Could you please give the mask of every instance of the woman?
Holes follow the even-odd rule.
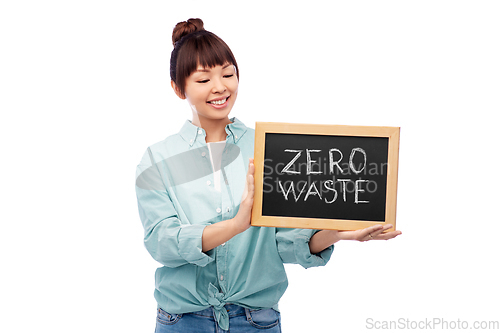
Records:
[[[374,239],[388,239],[399,235],[398,231],[383,233],[389,226],[376,226],[357,231],[341,232],[329,230],[319,231],[303,229],[269,228],[249,227],[254,193],[254,175],[253,155],[254,131],[235,118],[228,118],[238,93],[239,73],[237,63],[230,49],[219,37],[205,30],[201,19],[190,19],[175,26],[173,33],[174,50],[171,55],[171,86],[179,98],[186,99],[192,110],[192,121],[186,121],[180,132],[148,148],[138,166],[136,188],[140,215],[145,231],[145,244],[152,257],[163,265],[156,273],[155,297],[158,303],[158,311],[156,332],[214,332],[230,330],[234,332],[281,332],[278,302],[287,287],[287,280],[283,263],[297,263],[306,268],[325,265],[329,259],[336,241],[346,239],[364,241]]]

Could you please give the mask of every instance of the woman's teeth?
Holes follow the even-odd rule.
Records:
[[[213,101],[209,102],[212,104],[221,105],[225,103],[227,99],[226,97],[225,99],[221,100]]]

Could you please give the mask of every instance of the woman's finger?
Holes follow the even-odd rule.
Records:
[[[250,159],[249,164],[248,170],[247,174],[252,175],[254,175],[255,171],[255,166],[253,162],[253,159]]]
[[[393,226],[389,224],[387,225],[383,225],[382,228],[379,229],[371,233],[372,238],[374,239],[378,236],[382,234],[387,230],[392,228]]]
[[[252,187],[252,191],[253,190],[254,184],[254,179],[255,167],[253,163],[253,159],[250,159],[249,164],[247,176],[247,179],[248,185]]]
[[[247,173],[245,186],[243,194],[242,201],[243,201],[248,198],[252,200],[254,195],[255,190],[254,179],[254,174],[255,168],[253,163],[253,159],[249,159],[249,165]]]
[[[365,241],[369,240],[374,239],[374,234],[377,235],[383,228],[383,226],[381,225],[376,225],[363,229],[362,231],[359,240],[361,241]]]
[[[399,235],[402,234],[401,231],[399,231],[395,230],[397,231],[386,232],[388,233],[383,233],[377,236],[375,239],[380,240],[386,240],[394,238]]]
[[[255,189],[254,180],[254,179],[253,175],[249,175],[247,176],[248,190],[249,194],[250,192],[253,193]]]

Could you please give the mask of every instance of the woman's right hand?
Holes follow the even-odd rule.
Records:
[[[253,206],[255,190],[254,179],[255,168],[254,163],[254,159],[250,157],[249,162],[248,171],[246,176],[246,180],[245,189],[242,198],[238,213],[236,215],[233,219],[234,227],[236,234],[240,233],[246,230],[250,227],[252,208]]]

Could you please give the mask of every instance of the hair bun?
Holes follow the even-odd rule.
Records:
[[[197,31],[205,30],[204,27],[203,22],[201,19],[197,18],[191,18],[186,21],[180,22],[175,25],[172,35],[172,41],[174,45],[178,41],[183,37],[189,34],[193,33]]]

